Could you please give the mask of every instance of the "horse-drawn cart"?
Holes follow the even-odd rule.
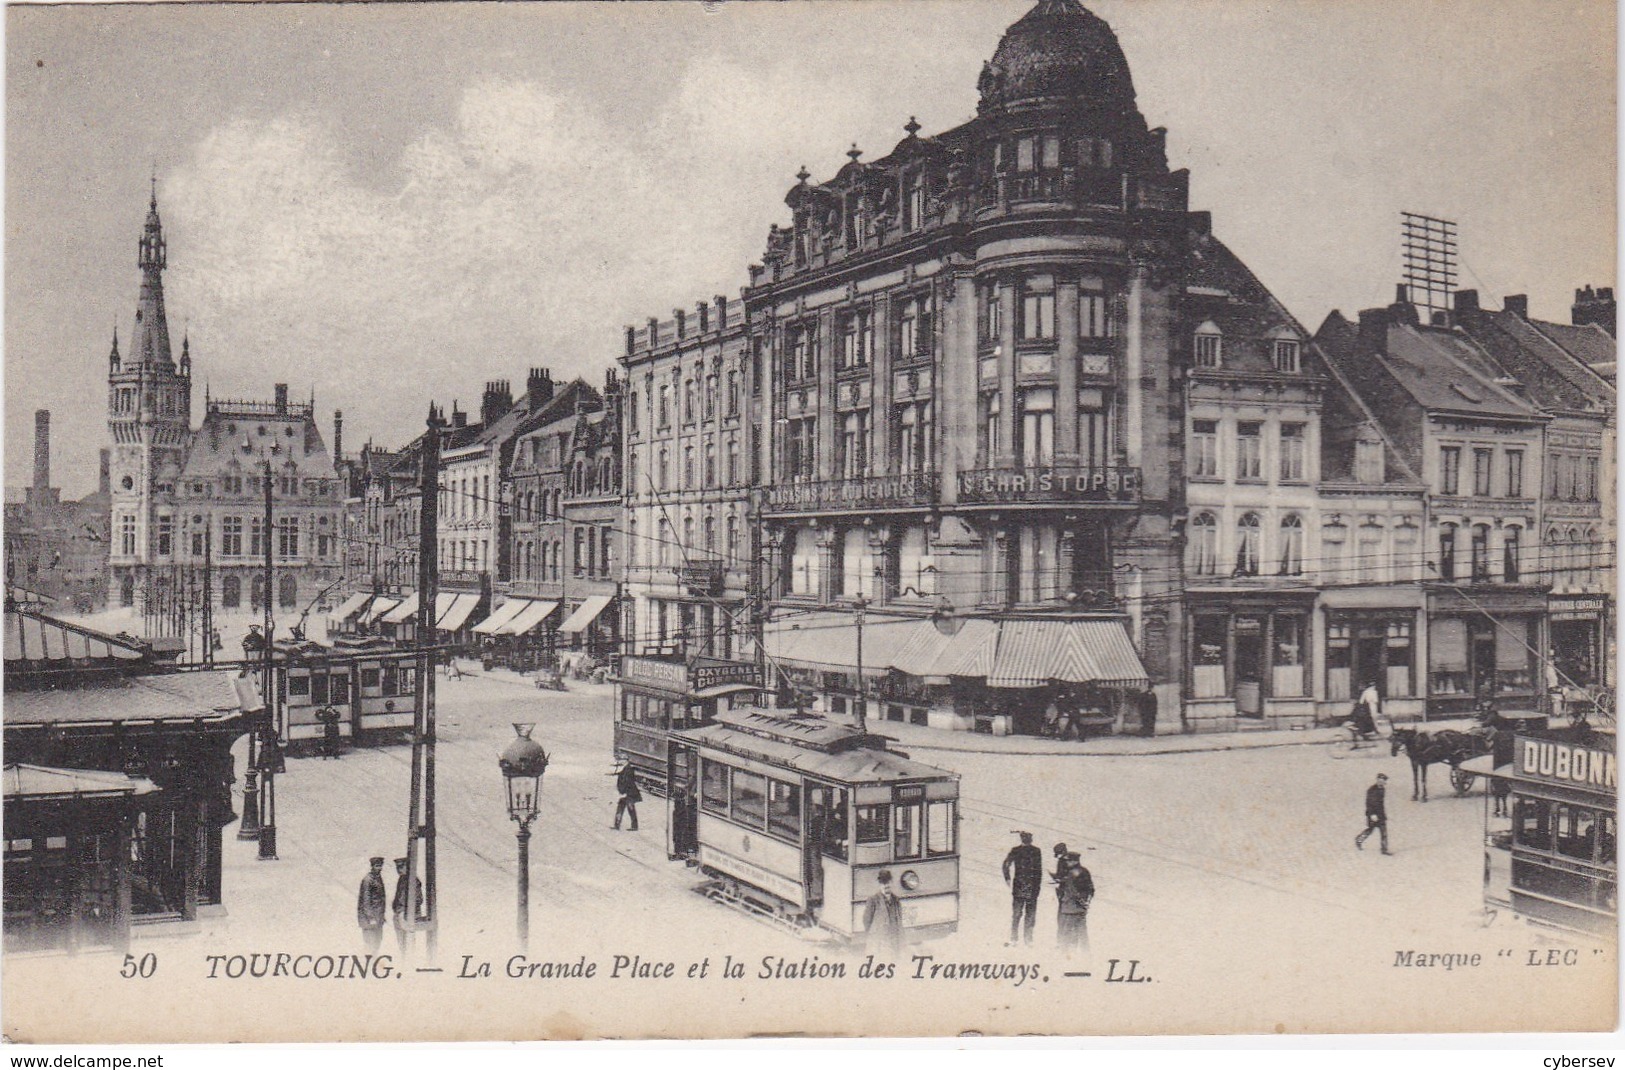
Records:
[[[1427,801],[1426,773],[1429,765],[1444,764],[1449,767],[1451,785],[1458,796],[1467,794],[1478,776],[1469,769],[1462,769],[1462,763],[1493,752],[1496,730],[1485,728],[1469,731],[1443,730],[1430,732],[1407,727],[1395,729],[1391,739],[1391,754],[1396,756],[1403,751],[1410,760],[1413,773],[1413,800]]]

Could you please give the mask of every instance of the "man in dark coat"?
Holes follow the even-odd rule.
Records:
[[[894,960],[900,956],[904,942],[902,905],[891,886],[893,877],[891,871],[882,869],[877,876],[880,888],[867,899],[863,917],[868,949],[878,959],[885,961]]]
[[[418,921],[424,920],[426,907],[421,879],[414,878],[412,883],[418,909],[414,920],[408,898],[406,875],[408,861],[405,857],[395,859],[397,881],[392,901],[392,915],[400,953],[404,956],[409,952],[412,942],[412,934]]]
[[[1087,914],[1095,893],[1095,888],[1090,872],[1082,866],[1080,855],[1070,852],[1065,859],[1067,873],[1059,884],[1058,931],[1060,948],[1064,954],[1070,956],[1073,951],[1088,953]]]
[[[1366,828],[1354,839],[1357,849],[1363,849],[1363,844],[1373,831],[1380,832],[1381,851],[1382,855],[1390,855],[1386,822],[1385,797],[1387,774],[1378,773],[1374,783],[1367,789],[1365,803]]]
[[[373,856],[370,860],[370,871],[361,881],[358,898],[357,915],[367,953],[376,953],[380,945],[388,909],[388,896],[382,873],[385,858]]]
[[[637,831],[639,827],[636,805],[642,798],[637,782],[635,769],[628,760],[618,772],[616,785],[619,796],[613,824],[614,830],[620,830],[623,815],[630,816],[630,831]]]
[[[1002,865],[1003,876],[1012,893],[1012,918],[1008,946],[1015,946],[1019,928],[1027,945],[1032,945],[1037,905],[1044,874],[1044,864],[1041,850],[1034,845],[1031,832],[1019,832],[1020,844],[1009,851]]]

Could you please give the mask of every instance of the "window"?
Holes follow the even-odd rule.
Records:
[[[1025,172],[1035,170],[1035,137],[1027,136],[1017,139],[1016,145],[1017,170]]]
[[[1300,482],[1306,479],[1306,426],[1302,424],[1283,424],[1280,429],[1280,480],[1284,482]]]
[[[873,335],[869,312],[865,309],[842,314],[839,327],[840,336],[839,365],[841,370],[860,368],[868,364],[873,342]]]
[[[1520,578],[1520,528],[1511,527],[1505,530],[1503,538],[1503,583],[1518,583]]]
[[[1599,458],[1595,456],[1589,456],[1584,459],[1585,470],[1584,479],[1584,500],[1595,501],[1599,499]]]
[[[133,514],[122,514],[119,520],[120,548],[121,554],[128,556],[136,554],[136,521]]]
[[[715,540],[716,528],[714,516],[707,514],[703,520],[703,530],[704,550],[708,559],[715,558],[716,554]]]
[[[227,608],[238,608],[241,603],[241,580],[235,575],[227,574],[222,581],[222,607]]]
[[[1021,396],[1022,412],[1022,431],[1021,452],[1023,464],[1028,467],[1050,466],[1054,458],[1054,399],[1053,390],[1025,390]]]
[[[858,843],[887,843],[891,837],[888,823],[890,806],[885,804],[861,806],[855,807],[856,825],[856,838]]]
[[[1306,619],[1296,615],[1276,614],[1273,621],[1272,694],[1281,697],[1298,697],[1307,694],[1305,675],[1307,657],[1305,647]]]
[[[685,423],[693,423],[696,418],[696,386],[694,378],[684,380],[683,407],[683,419]]]
[[[1474,496],[1489,497],[1492,493],[1492,483],[1491,476],[1494,452],[1490,449],[1474,449]]]
[[[704,412],[704,419],[708,421],[715,419],[716,411],[717,375],[708,375],[705,380],[705,386],[703,398]]]
[[[894,850],[894,860],[918,859],[923,854],[923,800],[905,802],[900,799],[893,808]]]
[[[726,378],[726,416],[731,417],[737,417],[739,413],[740,398],[739,393],[738,374],[737,370],[728,370]]]
[[[1199,328],[1194,339],[1194,362],[1196,367],[1213,369],[1220,368],[1222,360],[1222,337],[1217,327],[1209,323]]]
[[[869,415],[867,411],[857,411],[844,414],[842,418],[842,432],[838,443],[839,453],[837,465],[843,478],[857,478],[868,474]]]
[[[730,564],[734,563],[739,556],[738,537],[739,531],[737,517],[730,515],[726,518],[725,541],[725,551]]]
[[[1079,464],[1087,468],[1106,468],[1112,464],[1112,433],[1106,391],[1093,388],[1079,390],[1077,423]]]
[[[927,803],[926,842],[926,851],[928,855],[937,856],[951,854],[955,851],[955,835],[956,829],[955,802],[951,800],[935,800]]]
[[[1027,278],[1022,285],[1021,298],[1021,339],[1026,340],[1046,340],[1055,338],[1055,298],[1053,277],[1048,275],[1035,275]]]
[[[167,557],[173,553],[174,535],[174,517],[166,515],[157,517],[156,528],[155,550],[156,556]]]
[[[291,574],[283,574],[278,581],[278,605],[283,608],[297,608],[298,604],[297,584],[296,577]]]
[[[1489,565],[1489,526],[1480,524],[1473,526],[1471,536],[1471,582],[1476,583],[1488,582],[1490,578]]]
[[[984,465],[991,468],[1000,450],[1001,397],[997,393],[983,394],[981,408],[981,418],[985,434],[984,445]]]
[[[721,814],[727,814],[729,799],[729,767],[710,759],[702,759],[701,794],[701,807],[704,811]]]
[[[925,185],[923,172],[914,172],[906,178],[906,194],[904,203],[903,226],[904,231],[911,231],[923,225],[925,210]]]
[[[1300,346],[1298,341],[1281,339],[1274,342],[1273,349],[1273,356],[1274,366],[1277,371],[1287,373],[1298,373],[1300,369]]]
[[[1082,168],[1108,168],[1112,166],[1113,146],[1109,140],[1096,138],[1083,138],[1078,141],[1078,166]]]
[[[873,598],[875,594],[874,580],[875,564],[869,542],[867,528],[855,527],[842,532],[841,549],[841,595],[850,598]]]
[[[695,485],[694,447],[690,445],[684,447],[683,454],[682,489],[692,489]]]
[[[193,530],[191,537],[191,555],[195,558],[201,558],[205,556],[206,548],[206,530]]]
[[[716,446],[714,442],[707,442],[705,449],[704,472],[704,487],[709,488],[716,486],[717,474],[717,467]]]
[[[1237,531],[1237,548],[1235,576],[1254,576],[1258,574],[1260,553],[1260,519],[1256,514],[1246,513],[1239,519]]]
[[[1242,422],[1237,425],[1237,480],[1260,480],[1262,476],[1262,424],[1257,422]]]
[[[1079,337],[1085,339],[1100,339],[1110,337],[1115,333],[1110,315],[1110,304],[1106,294],[1081,288],[1079,296]]]
[[[899,429],[896,450],[898,469],[901,474],[919,474],[929,471],[932,463],[932,403],[928,401],[918,401],[896,406],[895,426]]]
[[[770,779],[768,795],[768,832],[792,841],[799,841],[801,832],[801,798],[799,785]]]
[[[990,281],[981,287],[981,337],[985,342],[996,343],[1000,341],[1002,336],[1002,306],[1000,290],[998,284]]]
[[[658,427],[667,429],[670,425],[670,385],[662,383],[659,389],[658,416]]]
[[[1456,535],[1456,524],[1445,524],[1440,527],[1439,542],[1439,553],[1438,570],[1441,578],[1447,581],[1453,581],[1455,577]]]
[[[1192,426],[1191,450],[1190,459],[1192,476],[1200,478],[1218,478],[1218,426],[1215,420],[1194,420]]]
[[[1506,486],[1506,496],[1510,498],[1518,498],[1523,496],[1523,450],[1509,450],[1506,454],[1507,467]]]
[[[787,537],[788,545],[784,552],[791,571],[789,588],[791,595],[818,596],[821,582],[821,558],[814,534],[809,530],[804,529],[793,533]]]
[[[811,479],[815,476],[816,418],[809,417],[802,419],[789,421],[787,428],[786,449],[786,476],[791,479]]]
[[[1281,521],[1281,550],[1279,574],[1285,576],[1303,574],[1303,558],[1304,532],[1302,522],[1297,515],[1289,515]]]
[[[740,467],[739,463],[740,457],[739,444],[737,438],[730,438],[728,443],[727,464],[727,481],[729,486],[740,485]]]
[[[1441,482],[1441,493],[1448,496],[1456,496],[1459,492],[1460,447],[1442,447],[1440,452]]]
[[[299,526],[297,517],[284,517],[276,520],[277,533],[277,556],[284,559],[299,556]]]
[[[663,447],[659,452],[658,457],[657,478],[659,490],[664,491],[669,488],[669,451]]]
[[[259,516],[251,516],[249,520],[249,556],[259,557],[265,554],[267,543],[267,535],[264,528],[263,519]]]
[[[1215,575],[1217,571],[1218,551],[1218,530],[1216,521],[1212,513],[1201,513],[1192,519],[1188,557],[1193,574],[1208,576]]]
[[[897,358],[906,361],[918,356],[926,356],[931,352],[933,329],[929,298],[923,295],[908,298],[902,302],[899,313],[898,324],[899,349]]]

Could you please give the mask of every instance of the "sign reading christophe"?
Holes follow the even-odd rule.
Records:
[[[1109,467],[1046,467],[981,470],[960,473],[957,478],[959,499],[966,502],[1054,502],[1077,501],[1134,501],[1140,492],[1140,474],[1138,469]]]
[[[1515,741],[1514,769],[1526,778],[1617,792],[1617,758],[1612,751],[1589,748],[1566,743],[1518,736]]]

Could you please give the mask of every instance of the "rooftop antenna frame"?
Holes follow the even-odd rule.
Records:
[[[1448,324],[1454,295],[1458,280],[1457,224],[1453,221],[1406,211],[1402,211],[1403,282],[1408,300],[1420,311],[1423,324]]]

